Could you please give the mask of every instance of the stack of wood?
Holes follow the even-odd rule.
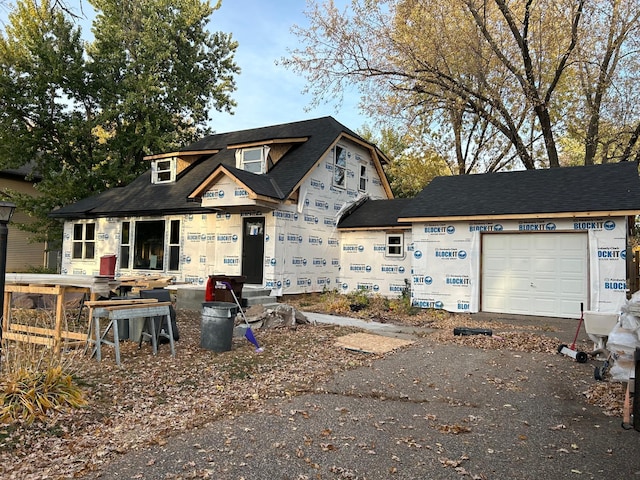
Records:
[[[134,295],[138,294],[140,290],[145,290],[157,288],[163,288],[173,283],[174,277],[157,275],[140,275],[136,276],[122,276],[117,279],[119,284],[118,287],[121,290],[125,289]]]
[[[17,286],[21,285],[28,286],[48,286],[71,287],[87,288],[94,294],[104,296],[118,283],[106,277],[81,275],[40,274],[18,273],[7,273],[5,276],[5,282],[7,286],[13,285]],[[21,290],[16,287],[13,291],[17,292]]]

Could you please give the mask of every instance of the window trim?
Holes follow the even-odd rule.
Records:
[[[266,173],[266,161],[265,148],[261,146],[259,147],[254,147],[244,148],[240,150],[240,153],[237,167],[245,171],[252,173],[258,174],[262,174]],[[245,160],[245,155],[246,153],[258,151],[260,155],[260,159],[250,160]],[[248,164],[259,164],[259,171],[254,171],[246,168]]]
[[[385,242],[385,257],[394,258],[400,258],[404,257],[404,232],[395,232],[393,233],[386,233]],[[393,238],[399,238],[399,243],[392,243],[389,241]],[[400,250],[396,253],[391,252],[392,249],[396,250],[396,249]]]
[[[337,188],[346,189],[347,187],[347,162],[348,152],[346,148],[341,145],[336,145],[333,150],[333,166],[332,185]],[[341,170],[342,174],[342,178],[341,182],[337,182],[338,174]],[[344,159],[344,165],[338,165],[338,161],[341,159]],[[343,152],[344,158],[341,154]],[[338,152],[340,148],[340,154]]]
[[[172,183],[176,181],[177,159],[174,157],[169,158],[155,159],[152,163],[152,184],[161,184]],[[165,162],[168,166],[164,167]],[[165,176],[168,172],[168,177]]]
[[[366,165],[360,165],[360,174],[358,188],[360,192],[366,192],[368,180],[367,171]]]
[[[168,259],[167,264],[167,271],[180,271],[181,245],[180,240],[181,234],[180,236],[181,221],[178,219],[168,219],[169,227],[169,234],[167,240]],[[175,268],[171,267],[175,266]]]
[[[132,225],[131,221],[121,221],[120,244],[120,269],[130,269],[131,267],[130,254],[131,256],[131,242],[133,234]],[[125,231],[126,233],[126,239],[125,236]]]
[[[72,241],[71,256],[73,260],[94,260],[96,257],[96,223],[90,222],[92,223],[73,223],[73,230],[71,238]],[[80,249],[77,255],[77,247],[81,248]],[[89,238],[89,233],[91,233],[91,238]],[[91,254],[87,254],[90,250]],[[79,226],[80,231],[77,230]],[[77,235],[79,233],[79,238]]]

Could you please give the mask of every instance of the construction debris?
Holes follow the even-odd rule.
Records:
[[[288,304],[279,304],[271,308],[258,305],[249,307],[245,313],[247,321],[253,328],[275,328],[284,327],[293,328],[298,324],[309,324],[310,322],[304,314]]]
[[[366,353],[383,354],[414,343],[413,341],[378,335],[363,333],[356,333],[343,336],[336,340],[335,345],[344,348],[348,350]]]

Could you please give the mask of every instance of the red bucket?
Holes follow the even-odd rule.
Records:
[[[105,255],[100,258],[100,276],[104,276],[114,278],[115,274],[116,260],[116,255]]]

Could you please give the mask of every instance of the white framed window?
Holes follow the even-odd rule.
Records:
[[[174,182],[176,178],[176,167],[177,163],[175,157],[171,158],[154,160],[152,164],[152,184],[169,183]]]
[[[131,223],[128,221],[126,221],[121,223],[120,248],[120,269],[127,269],[129,268],[131,245]]]
[[[244,170],[253,173],[260,174],[265,173],[264,151],[262,147],[255,148],[251,148],[243,149],[240,156],[241,159],[239,167]]]
[[[180,264],[180,220],[170,220],[169,245],[169,271],[178,271]]]
[[[337,187],[344,188],[346,187],[346,175],[347,157],[347,153],[346,149],[340,146],[336,146],[334,149],[333,179],[333,185]]]
[[[79,223],[73,225],[72,254],[72,259],[95,259],[95,234],[96,228],[94,223]]]
[[[404,239],[402,233],[387,233],[386,236],[386,247],[385,256],[390,257],[404,257]]]
[[[366,191],[367,187],[367,170],[365,165],[360,165],[359,189],[359,191],[364,192]]]

